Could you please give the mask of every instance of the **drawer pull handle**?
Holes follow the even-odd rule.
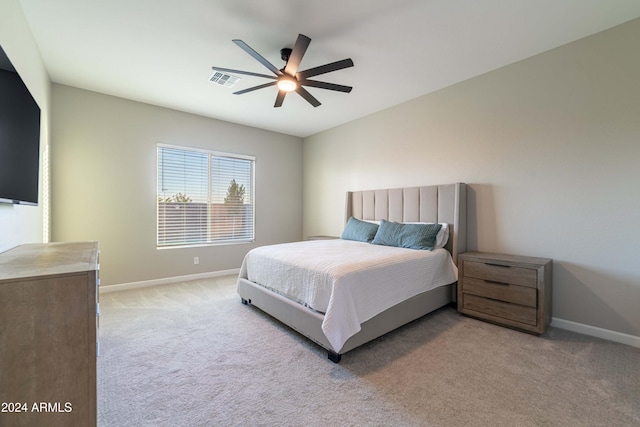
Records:
[[[485,263],[485,265],[497,267],[505,268],[509,268],[511,267],[507,265],[503,265],[491,263]]]
[[[486,298],[489,300],[499,302],[503,304],[510,305],[514,304],[508,301],[501,300],[493,298]]]
[[[496,281],[489,280],[485,280],[486,283],[494,284],[499,285],[506,286],[510,286],[510,284],[508,283]]]

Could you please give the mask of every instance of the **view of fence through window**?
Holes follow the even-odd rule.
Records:
[[[168,247],[250,241],[254,240],[254,198],[253,183],[254,157],[212,152],[158,144],[157,151],[157,247]]]

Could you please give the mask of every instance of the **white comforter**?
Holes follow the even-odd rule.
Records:
[[[446,249],[426,251],[374,245],[367,243],[336,239],[338,240],[317,240],[265,246],[251,250],[244,258],[239,276],[264,286],[325,314],[322,326],[323,332],[334,349],[339,352],[346,341],[361,329],[361,324],[385,310],[405,300],[425,291],[455,282],[457,278],[457,269]]]

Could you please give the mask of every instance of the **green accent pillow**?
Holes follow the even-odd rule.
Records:
[[[350,217],[341,236],[341,239],[366,242],[370,243],[373,239],[378,229],[378,225],[374,223],[370,223],[365,221],[359,220],[353,217]]]
[[[435,245],[437,234],[441,227],[441,224],[403,224],[394,222],[390,222],[383,219],[378,228],[376,235],[371,243],[381,245],[424,250],[432,250]]]

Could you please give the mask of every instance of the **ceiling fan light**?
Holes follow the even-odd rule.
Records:
[[[298,85],[297,81],[291,78],[280,78],[278,81],[277,85],[279,89],[288,92],[293,91],[297,89]]]

